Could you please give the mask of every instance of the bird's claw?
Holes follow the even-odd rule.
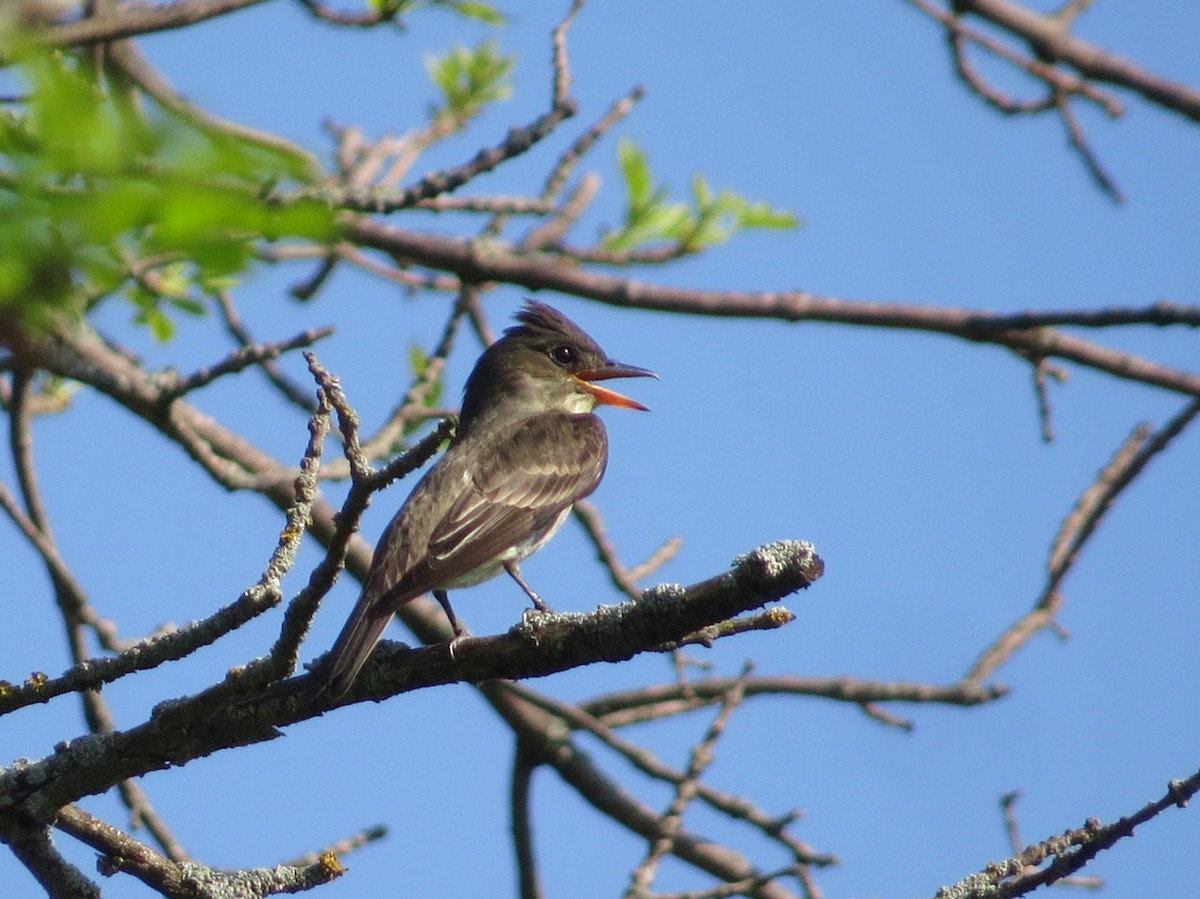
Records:
[[[536,628],[557,614],[548,606],[543,607],[528,608],[522,613],[521,624],[521,628]]]

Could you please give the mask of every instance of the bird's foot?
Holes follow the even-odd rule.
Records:
[[[528,629],[537,627],[545,623],[551,618],[557,614],[553,609],[543,603],[541,606],[534,608],[527,608],[522,614],[520,627]]]
[[[555,610],[539,596],[535,594],[531,594],[531,598],[534,604],[535,609],[527,611],[548,615],[552,615],[556,614]]]
[[[446,644],[450,660],[456,660],[456,650],[463,642],[473,635],[464,627],[459,627],[455,629],[455,634]]]

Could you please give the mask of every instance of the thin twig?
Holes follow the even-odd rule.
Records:
[[[450,192],[515,157],[523,154],[548,136],[561,122],[575,113],[574,104],[566,103],[540,115],[524,127],[513,127],[499,143],[481,150],[467,162],[430,173],[409,187],[396,189],[337,185],[306,187],[291,191],[273,193],[269,198],[273,202],[286,205],[302,199],[318,200],[339,209],[379,214],[396,212]]]
[[[1085,866],[1099,853],[1112,847],[1119,841],[1132,835],[1136,828],[1172,807],[1184,808],[1200,789],[1200,771],[1183,781],[1175,780],[1170,782],[1163,797],[1144,806],[1134,814],[1106,826],[1091,818],[1081,827],[1032,845],[1014,856],[1001,862],[992,862],[983,870],[966,878],[952,886],[939,889],[934,899],[1014,899],[1045,885],[1061,882]]]
[[[1011,791],[1001,796],[1000,801],[1005,831],[1009,841],[1010,849],[1014,856],[1018,856],[1023,852],[1024,844],[1020,838],[1018,824],[1015,811],[1016,803],[1020,797],[1020,791]],[[1093,876],[1086,877],[1065,877],[1056,883],[1062,886],[1071,886],[1088,889],[1098,889],[1102,887],[1104,882],[1102,878]],[[1026,874],[1030,873],[1035,868],[1031,865],[1022,872]]]
[[[113,652],[121,652],[132,644],[119,638],[116,626],[113,622],[99,616],[91,605],[85,590],[72,573],[59,553],[57,547],[23,512],[6,486],[0,482],[0,506],[42,558],[44,563],[54,578],[66,588],[68,594],[76,598],[76,615],[92,629],[101,648]]]
[[[1066,97],[1060,94],[1055,96],[1055,105],[1066,128],[1070,144],[1080,158],[1096,186],[1115,203],[1120,204],[1125,201],[1125,197],[1111,176],[1100,163],[1098,158],[1088,142],[1085,134]]]
[[[649,777],[677,786],[685,781],[687,774],[663,763],[649,751],[628,741],[579,706],[562,702],[531,690],[518,683],[506,685],[521,699],[554,715],[570,728],[587,732],[625,759],[638,770]],[[786,827],[800,816],[798,810],[775,816],[770,815],[745,798],[720,791],[701,783],[697,787],[697,797],[715,810],[734,820],[743,820],[786,848],[799,862],[821,866],[836,864],[834,856],[820,853],[785,832]]]
[[[732,713],[742,703],[745,683],[753,667],[748,663],[729,691],[722,697],[720,709],[699,744],[695,746],[690,754],[688,767],[680,781],[676,784],[675,795],[661,819],[658,837],[652,841],[643,860],[632,872],[630,886],[625,893],[626,899],[636,899],[647,896],[660,862],[672,849],[675,835],[681,827],[682,815],[697,794],[700,780],[712,761],[714,746],[724,732]]]
[[[1020,101],[992,87],[969,62],[967,58],[963,33],[960,27],[946,29],[946,38],[957,75],[973,92],[1000,113],[1008,115],[1038,114],[1054,108],[1054,95],[1052,91],[1040,99]]]
[[[558,108],[571,104],[570,91],[572,78],[566,48],[566,37],[570,26],[584,5],[584,0],[573,0],[571,7],[552,32],[552,67],[553,75],[551,108]]]
[[[429,407],[429,399],[442,380],[447,360],[454,347],[458,331],[464,316],[477,295],[477,287],[464,283],[444,325],[438,341],[400,401],[377,432],[364,442],[363,451],[367,458],[375,459],[393,451],[416,425],[426,420]]]
[[[306,149],[273,133],[259,130],[223,119],[194,104],[178,93],[148,61],[133,42],[119,41],[108,46],[109,58],[148,96],[158,103],[163,109],[202,130],[254,144],[285,156],[297,163],[314,178],[320,170],[316,157]],[[203,2],[210,6],[220,5],[221,0],[178,0],[164,7],[150,7],[156,10],[199,5]],[[227,5],[232,7],[245,6],[260,0],[227,0]],[[125,5],[123,14],[128,16],[133,8]],[[80,24],[100,21],[94,17]]]
[[[332,325],[304,331],[286,340],[246,345],[232,352],[218,363],[200,369],[164,387],[160,399],[164,404],[172,402],[190,392],[206,386],[221,377],[241,372],[246,369],[278,358],[285,353],[298,348],[307,347],[334,333]]]
[[[1052,408],[1050,402],[1047,380],[1051,377],[1060,384],[1065,382],[1068,377],[1066,371],[1059,367],[1053,365],[1044,359],[1037,359],[1033,366],[1034,388],[1037,400],[1038,414],[1043,442],[1048,444],[1054,442],[1054,433],[1052,419]]]
[[[985,34],[963,24],[959,16],[945,11],[927,0],[905,0],[947,29],[976,44],[997,57],[1023,70],[1032,77],[1045,83],[1054,90],[1069,94],[1077,94],[1100,106],[1110,118],[1117,118],[1123,114],[1123,109],[1117,100],[1093,86],[1086,80],[1030,57],[1021,55]]]
[[[316,411],[316,401],[310,391],[306,391],[290,378],[271,359],[263,359],[258,365],[268,380],[290,404],[311,415]],[[228,290],[217,290],[215,296],[226,330],[241,347],[253,346],[257,343],[243,322],[232,300],[232,296]]]
[[[1009,627],[988,647],[983,651],[964,677],[967,682],[978,683],[987,677],[1039,631],[1053,625],[1055,615],[1062,602],[1061,583],[1073,567],[1087,543],[1119,496],[1137,477],[1151,460],[1165,449],[1200,413],[1200,398],[1190,402],[1152,437],[1142,425],[1134,431],[1080,498],[1066,518],[1052,545],[1046,584],[1030,612]]]
[[[587,536],[595,548],[598,559],[608,572],[611,580],[616,588],[632,599],[639,599],[642,593],[619,560],[616,549],[606,535],[602,516],[596,506],[588,500],[580,500],[574,504],[573,513],[577,521],[582,525]]]
[[[100,872],[109,876],[121,872],[129,874],[164,896],[196,895],[195,887],[199,882],[206,885],[204,896],[226,895],[264,897],[284,893],[295,893],[327,883],[346,872],[332,853],[325,853],[312,863],[301,865],[284,864],[273,867],[224,872],[192,861],[182,865],[155,852],[116,828],[75,806],[69,805],[60,810],[55,821],[56,827],[101,853],[98,865]]]
[[[290,866],[299,867],[310,865],[317,863],[325,856],[330,855],[341,857],[371,843],[385,838],[388,834],[388,828],[383,825],[372,825],[349,837],[337,841],[321,849],[306,853],[285,863]]]
[[[551,200],[557,197],[581,159],[599,139],[630,114],[634,105],[645,96],[644,88],[638,84],[628,94],[618,99],[600,119],[578,136],[560,156],[548,174],[539,197],[544,200]],[[598,190],[598,177],[585,176],[556,216],[529,232],[519,244],[524,251],[536,250],[557,244],[576,220],[582,215]],[[499,233],[501,223],[494,223],[490,231]]]
[[[771,695],[817,697],[858,706],[870,703],[927,703],[966,707],[989,703],[1007,695],[1008,689],[996,684],[958,683],[944,686],[906,682],[873,681],[846,677],[813,678],[774,676],[752,677],[745,686],[746,696]],[[582,709],[607,726],[613,728],[688,712],[715,703],[731,683],[727,678],[713,677],[689,680],[686,689],[678,683],[655,685],[598,696],[580,704]]]

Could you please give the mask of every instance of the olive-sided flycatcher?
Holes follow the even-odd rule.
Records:
[[[605,426],[591,410],[602,404],[645,410],[646,406],[595,383],[606,379],[653,375],[649,370],[613,362],[586,333],[557,310],[531,300],[516,316],[518,322],[481,355],[467,382],[454,443],[420,481],[380,537],[363,590],[325,665],[315,673],[335,699],[346,693],[395,612],[403,604],[430,590],[444,609],[456,634],[462,633],[445,591],[475,585],[506,570],[540,611],[550,609],[521,577],[518,563],[550,540],[576,502],[592,493],[604,474],[608,453]]]

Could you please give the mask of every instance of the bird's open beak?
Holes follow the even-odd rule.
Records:
[[[619,393],[600,386],[594,382],[602,380],[630,377],[652,377],[657,379],[658,375],[647,369],[609,361],[600,369],[577,372],[574,377],[582,388],[594,396],[598,405],[609,405],[645,411],[649,411],[648,407]]]

